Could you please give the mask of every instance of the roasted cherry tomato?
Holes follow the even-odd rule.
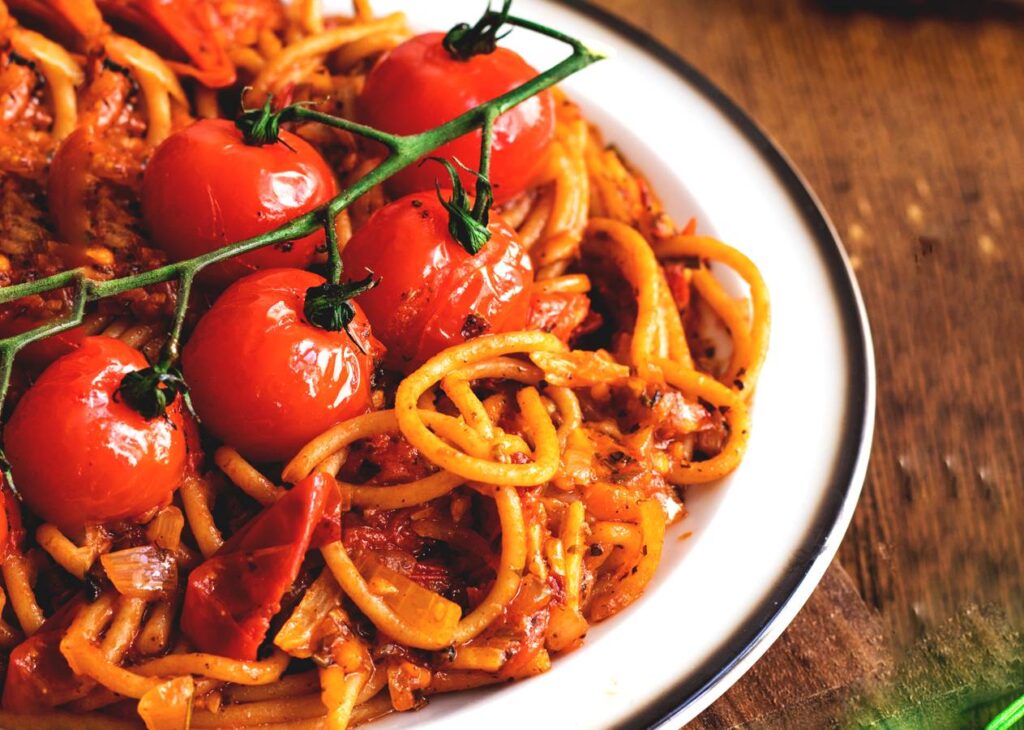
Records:
[[[381,279],[379,286],[358,297],[378,339],[388,348],[388,364],[400,370],[410,371],[441,350],[480,335],[522,329],[528,319],[533,268],[514,231],[496,215],[491,215],[491,238],[475,256],[467,252],[449,233],[449,214],[434,193],[423,193],[402,198],[377,211],[347,244],[342,255],[350,276],[361,276],[368,269]]]
[[[182,478],[186,460],[186,446],[179,398],[174,401],[164,416],[148,420],[122,401],[116,392],[125,374],[147,367],[144,355],[115,338],[89,337],[76,351],[62,357],[47,368],[19,402],[4,432],[4,444],[17,487],[29,508],[37,515],[64,528],[138,517],[168,502]]]
[[[372,354],[378,346],[369,333],[369,325],[359,306],[349,328],[359,345],[345,332],[326,331],[306,322],[303,311],[307,289],[324,284],[324,279],[312,273],[294,269],[276,269],[251,274],[228,288],[199,322],[183,353],[183,367],[193,403],[205,428],[252,460],[267,462],[287,460],[314,437],[335,424],[366,411],[370,403],[370,381],[373,370]]]
[[[531,80],[538,72],[513,51],[499,47],[493,53],[473,56],[467,60],[456,59],[443,47],[444,33],[432,33],[416,37],[402,44],[381,59],[368,76],[357,106],[363,122],[382,130],[398,134],[419,133],[442,124]],[[494,127],[491,178],[496,200],[500,202],[513,198],[532,183],[544,161],[555,132],[554,100],[548,91],[529,99],[497,119]],[[433,189],[436,180],[446,183],[447,179],[440,167],[432,165],[414,165],[391,179],[387,185],[393,194],[400,195]],[[439,148],[433,155],[456,159],[476,170],[480,163],[481,131],[475,131]],[[472,190],[475,182],[466,172],[462,183]]]
[[[271,618],[279,611],[282,596],[295,580],[315,530],[322,519],[331,494],[338,491],[337,485],[331,476],[317,472],[298,484],[290,491],[248,523],[215,554],[190,574],[182,612],[182,630],[199,650],[243,660],[254,660],[267,632]]]
[[[248,145],[234,124],[225,120],[200,120],[172,135],[156,149],[144,175],[142,200],[144,218],[153,242],[175,260],[184,260],[272,230],[330,200],[337,192],[337,185],[329,167],[316,150],[297,135],[282,131],[278,142],[261,146]],[[223,286],[254,270],[275,267],[308,267],[318,247],[326,242],[322,230],[298,240],[257,250],[222,263],[204,272],[207,282]]]

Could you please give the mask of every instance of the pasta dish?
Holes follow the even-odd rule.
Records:
[[[416,34],[401,13],[380,16],[363,0],[344,15],[325,15],[316,0],[0,0],[0,402],[3,406],[0,629],[1,728],[325,728],[337,730],[424,706],[432,696],[534,677],[583,643],[590,628],[640,598],[659,565],[668,527],[686,518],[686,488],[720,480],[740,465],[750,432],[750,403],[768,346],[769,298],[756,266],[736,249],[703,234],[698,220],[676,225],[648,183],[557,85],[601,59],[581,41],[511,14],[511,0],[453,28]],[[512,32],[540,34],[571,52],[561,63],[540,72],[501,42]]]

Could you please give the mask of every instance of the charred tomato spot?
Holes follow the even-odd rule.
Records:
[[[491,329],[488,321],[475,313],[471,313],[466,318],[461,329],[461,334],[464,339],[469,340],[481,336]]]

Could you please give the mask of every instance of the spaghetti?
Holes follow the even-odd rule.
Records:
[[[558,654],[579,648],[590,625],[618,613],[641,596],[661,560],[667,527],[686,516],[684,488],[721,479],[740,466],[751,429],[750,404],[768,347],[771,305],[757,266],[734,248],[672,221],[643,176],[609,146],[571,100],[556,90],[550,142],[526,189],[500,201],[495,210],[521,248],[531,276],[524,294],[527,327],[504,331],[481,319],[468,317],[456,342],[398,367],[385,361],[367,391],[368,408],[321,430],[277,465],[261,464],[246,445],[189,432],[187,476],[165,500],[139,517],[82,526],[26,518],[31,530],[4,558],[0,649],[8,663],[0,723],[5,728],[136,727],[134,716],[150,728],[345,728],[422,706],[431,696],[541,675]],[[245,28],[220,20],[216,56],[168,60],[88,14],[70,26],[90,29],[71,53],[46,34],[26,30],[16,21],[33,16],[14,1],[14,17],[0,6],[0,84],[22,94],[21,59],[38,68],[40,88],[24,86],[24,115],[2,132],[17,139],[27,164],[3,172],[22,181],[3,188],[38,233],[28,242],[0,229],[10,284],[29,279],[45,252],[52,270],[79,264],[88,250],[103,279],[128,266],[153,268],[165,259],[150,247],[136,213],[140,183],[104,177],[118,160],[138,174],[159,144],[193,118],[220,118],[245,87],[248,105],[281,100],[347,119],[359,118],[360,96],[376,63],[412,37],[401,14],[376,17],[367,1],[357,0],[350,16],[324,17],[317,1],[249,0]],[[51,152],[83,130],[98,140],[85,194],[67,206],[76,240],[53,244],[68,227],[47,230],[40,187]],[[167,287],[129,294],[127,311],[88,314],[81,335],[106,334],[156,358],[177,301]],[[288,125],[328,161],[341,184],[357,180],[382,165],[382,151],[344,128],[305,121]],[[397,196],[390,183],[376,186],[335,218],[328,239],[343,251]],[[44,321],[71,301],[64,296],[6,312],[0,322]],[[737,299],[718,273],[734,271],[750,294]],[[370,328],[350,335],[369,358]],[[270,585],[280,589],[278,601],[260,602]],[[235,85],[206,85],[225,77],[225,58]],[[336,265],[323,244],[317,264]],[[200,442],[216,442],[204,464]],[[195,0],[216,18],[218,3]]]

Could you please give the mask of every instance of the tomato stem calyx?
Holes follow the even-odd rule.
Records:
[[[245,143],[252,146],[264,146],[281,142],[287,146],[280,138],[280,128],[282,123],[290,120],[297,105],[290,105],[274,112],[272,95],[268,95],[262,107],[251,109],[243,109],[235,122],[236,127],[242,132]]]
[[[303,310],[305,317],[309,323],[323,330],[337,332],[344,331],[362,353],[367,354],[360,338],[350,328],[357,312],[350,300],[376,287],[379,282],[371,271],[365,279],[342,284],[329,282],[307,289]]]
[[[457,160],[455,161],[460,167],[476,177],[476,197],[473,206],[469,206],[469,197],[462,183],[459,173],[451,162],[442,158],[431,157],[427,160],[435,161],[445,166],[452,180],[452,195],[450,199],[445,200],[440,183],[435,183],[438,197],[449,214],[449,231],[453,238],[471,255],[477,254],[490,239],[492,234],[489,229],[490,211],[493,201],[493,193],[491,184],[486,176],[467,167]]]
[[[115,400],[121,400],[148,420],[164,416],[168,407],[174,402],[178,395],[187,393],[187,385],[179,372],[169,365],[161,363],[153,366],[132,372],[124,376],[115,394]]]
[[[498,41],[507,36],[512,30],[499,34],[509,16],[512,0],[505,0],[501,11],[492,11],[489,1],[486,11],[477,23],[471,27],[468,23],[462,23],[452,28],[446,35],[443,41],[444,48],[454,59],[466,61],[477,55],[484,55],[492,53],[496,50]]]
[[[244,111],[237,127],[255,143],[273,143],[271,132],[278,133],[282,123],[296,121],[314,122],[341,129],[384,145],[390,152],[384,162],[364,175],[328,203],[293,219],[273,230],[182,261],[108,280],[93,279],[91,271],[81,267],[0,288],[0,304],[7,304],[29,296],[64,288],[73,290],[72,306],[66,314],[20,334],[0,338],[0,407],[6,399],[17,353],[30,344],[72,329],[82,323],[87,304],[158,283],[177,280],[180,286],[171,340],[165,350],[164,362],[172,362],[177,357],[177,341],[187,313],[187,291],[192,279],[206,268],[237,256],[309,235],[324,225],[324,215],[336,216],[371,189],[453,140],[480,129],[485,142],[480,167],[486,178],[489,170],[490,140],[495,120],[517,105],[604,58],[581,41],[561,31],[521,18],[510,16],[502,22],[568,45],[572,50],[571,55],[525,83],[431,130],[408,136],[392,134],[295,103],[275,113],[270,102],[257,109]],[[480,193],[483,183],[478,183],[477,208],[480,213],[485,206]],[[481,21],[493,24],[499,14],[487,14]],[[334,261],[330,277],[340,276],[340,268]],[[188,406],[188,392],[183,392],[183,398]],[[471,29],[460,33],[472,35]]]

